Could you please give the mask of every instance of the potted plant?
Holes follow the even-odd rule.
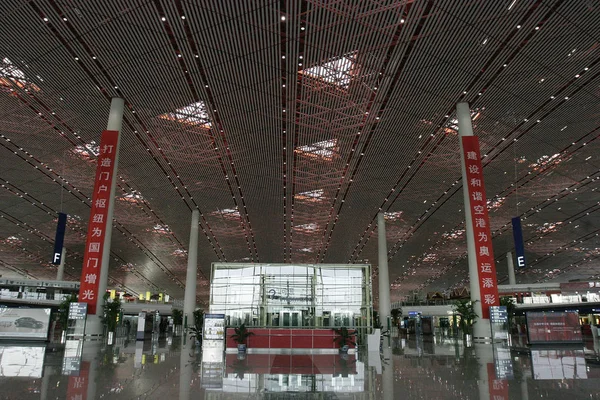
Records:
[[[516,308],[515,303],[513,298],[508,296],[502,296],[504,297],[500,297],[500,306],[505,306],[507,311],[507,316],[508,328],[509,332],[512,328],[512,323],[515,311]]]
[[[179,309],[173,309],[172,311],[173,325],[173,331],[175,337],[178,333],[180,328],[183,323],[183,311]]]
[[[111,299],[108,292],[104,295],[103,314],[101,320],[105,327],[108,334],[108,343],[110,346],[113,342],[114,334],[117,326],[118,320],[121,310],[121,302],[119,298]]]
[[[203,321],[204,315],[203,310],[198,309],[193,312],[194,320],[194,325],[187,328],[190,334],[190,339],[195,339],[195,344],[198,348],[201,344],[203,325]]]
[[[246,324],[242,324],[238,327],[234,327],[234,333],[231,337],[238,345],[238,353],[245,353],[247,346],[246,340],[255,333],[249,331],[245,325]]]
[[[473,326],[476,321],[478,317],[474,309],[474,305],[472,301],[467,299],[459,300],[455,302],[453,306],[454,312],[460,316],[460,321],[459,326],[463,333],[465,339],[469,344],[471,339]]]
[[[68,297],[64,298],[64,299],[60,304],[58,308],[57,321],[59,323],[61,331],[62,331],[61,336],[61,343],[64,339],[68,326],[68,315],[71,302],[77,302],[78,298],[76,293],[71,293]]]
[[[345,326],[340,328],[333,328],[333,330],[338,336],[334,338],[334,342],[337,342],[341,353],[347,353],[350,345],[356,345],[352,337],[355,334],[350,332]]]

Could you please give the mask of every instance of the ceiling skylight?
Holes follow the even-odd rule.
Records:
[[[135,190],[131,190],[130,192],[119,198],[119,200],[125,201],[133,203],[139,203],[144,201],[144,199],[140,192]]]
[[[88,160],[99,155],[99,146],[94,140],[89,143],[84,145],[77,145],[72,151],[76,154],[81,158],[85,160]]]
[[[319,158],[329,161],[332,160],[333,156],[337,151],[337,139],[331,139],[319,142],[309,145],[299,146],[295,151],[300,154],[304,155],[308,157]]]
[[[317,190],[313,190],[299,193],[294,196],[296,201],[297,200],[313,202],[319,202],[323,200],[324,198],[324,190],[322,189],[315,189]]]
[[[170,230],[168,226],[166,225],[157,224],[153,227],[152,231],[156,233],[165,234],[169,234],[170,232]]]
[[[457,134],[459,129],[458,124],[458,119],[454,114],[444,125],[444,132],[447,134]],[[474,121],[481,115],[481,111],[485,110],[485,107],[481,108],[475,108],[470,110],[471,119]]]
[[[10,87],[16,85],[22,88],[32,89],[37,91],[40,90],[38,86],[26,80],[25,73],[20,69],[8,58],[4,58],[0,64],[0,86]]]
[[[201,101],[187,105],[172,112],[163,114],[159,116],[159,118],[176,121],[182,123],[209,128],[211,127],[211,123],[205,103]]]
[[[315,223],[307,223],[309,224],[305,224],[294,226],[294,230],[298,232],[311,233],[317,230],[318,229],[318,225]]]
[[[239,210],[235,209],[231,209],[225,208],[227,209],[220,209],[211,213],[210,214],[210,215],[215,216],[221,216],[225,219],[238,221],[241,217]]]
[[[403,212],[404,211],[397,211],[395,212],[384,212],[384,216],[385,220],[392,221],[396,221],[401,219]]]
[[[506,199],[505,197],[495,197],[495,198],[488,200],[487,203],[488,210],[492,210],[500,208],[504,203]]]
[[[346,55],[332,59],[324,63],[302,70],[301,73],[315,78],[319,78],[324,81],[344,88],[348,87],[354,73],[356,52],[353,52]]]

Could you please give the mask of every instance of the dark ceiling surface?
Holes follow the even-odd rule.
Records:
[[[499,280],[506,281],[505,253],[513,248],[510,217],[522,216],[529,266],[516,277],[520,283],[595,279],[600,272],[600,145],[600,2],[595,0],[545,1],[509,0],[387,1],[383,0],[245,1],[152,0],[3,0],[0,18],[0,269],[1,275],[53,279],[57,269],[50,264],[57,212],[69,213],[66,279],[77,280],[80,275],[98,143],[106,124],[111,97],[123,97],[125,104],[109,285],[132,293],[164,291],[177,298],[183,297],[191,210],[200,209],[198,298],[206,303],[211,262],[371,263],[377,266],[377,212],[385,212],[393,301],[415,292],[442,291],[468,284],[455,105],[463,100],[471,104],[475,134],[480,138]]]

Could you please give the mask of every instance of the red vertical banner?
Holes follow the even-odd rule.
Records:
[[[98,157],[94,189],[90,216],[88,224],[88,230],[81,277],[80,281],[79,302],[88,303],[88,314],[95,314],[98,297],[104,293],[98,293],[105,233],[107,224],[113,221],[107,221],[109,203],[115,200],[110,198],[110,194],[112,185],[119,132],[106,130],[102,134]]]
[[[490,400],[509,400],[508,380],[504,379],[497,379],[495,371],[494,364],[488,362],[487,367],[488,376],[489,390]]]
[[[86,400],[87,396],[87,391],[89,383],[89,362],[82,362],[80,371],[79,376],[70,376],[68,380],[67,395],[66,400]]]
[[[478,138],[474,136],[462,136],[463,155],[466,169],[466,180],[463,184],[467,185],[469,196],[469,204],[464,206],[470,208],[475,245],[479,285],[481,297],[483,319],[489,319],[489,306],[499,306],[499,299],[490,225],[487,206]]]

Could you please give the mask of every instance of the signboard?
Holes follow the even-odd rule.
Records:
[[[583,350],[568,350],[564,349],[554,350],[533,350],[532,348],[531,353],[532,375],[534,380],[553,380],[576,379],[587,379],[587,368]]]
[[[0,377],[18,377],[41,378],[42,376],[46,346],[0,346]],[[10,396],[9,391],[9,387],[5,387],[6,395]]]
[[[499,306],[499,300],[491,232],[487,207],[487,201],[483,178],[483,171],[480,157],[479,142],[477,136],[463,136],[462,141],[462,148],[466,171],[466,181],[469,197],[469,210],[470,208],[475,245],[475,251],[482,308],[482,319],[489,319],[489,306]]]
[[[560,288],[561,292],[589,291],[595,292],[600,291],[600,281],[588,281],[584,282],[560,282]]]
[[[55,237],[55,241],[53,257],[52,263],[58,266],[61,262],[62,251],[64,242],[65,230],[66,230],[67,214],[63,213],[59,213],[57,228]]]
[[[144,340],[145,334],[145,332],[146,312],[140,312],[138,315],[138,319],[136,336],[136,340]]]
[[[68,319],[75,320],[85,320],[87,315],[87,305],[88,304],[84,303],[73,302],[69,304],[69,308]]]
[[[205,314],[204,319],[203,335],[203,339],[208,340],[225,340],[225,314]]]
[[[494,346],[494,364],[495,374],[497,379],[512,379],[514,376],[513,365],[512,361],[510,348],[498,346]]]
[[[512,217],[513,236],[515,245],[515,250],[517,262],[517,267],[522,268],[526,267],[525,254],[523,235],[520,217]]]
[[[102,295],[98,291],[105,233],[107,224],[113,221],[107,221],[109,203],[115,200],[110,198],[110,194],[112,185],[119,132],[106,130],[101,134],[100,153],[97,159],[96,175],[87,235],[80,285],[79,300],[88,304],[88,313],[95,314],[98,297]]]
[[[83,346],[83,340],[71,340],[67,339],[65,342],[65,347],[63,355],[62,372],[61,370],[62,375],[79,375],[81,366],[81,362]]]
[[[508,313],[506,307],[507,306],[494,306],[490,307],[490,322],[495,324],[498,323],[503,324],[508,322]]]
[[[61,281],[40,280],[14,279],[11,278],[7,279],[0,279],[0,286],[14,286],[37,287],[42,287],[47,288],[49,287],[58,288],[79,289],[79,282]]]
[[[579,313],[575,311],[571,312],[526,312],[527,331],[529,344],[552,343],[582,343],[582,335],[579,320]]]
[[[509,339],[508,324],[508,314],[506,306],[489,306],[490,316],[490,321],[492,336],[492,338],[497,339]]]
[[[27,339],[35,339],[46,340],[48,335],[50,312],[50,308],[0,308],[0,338]]]

